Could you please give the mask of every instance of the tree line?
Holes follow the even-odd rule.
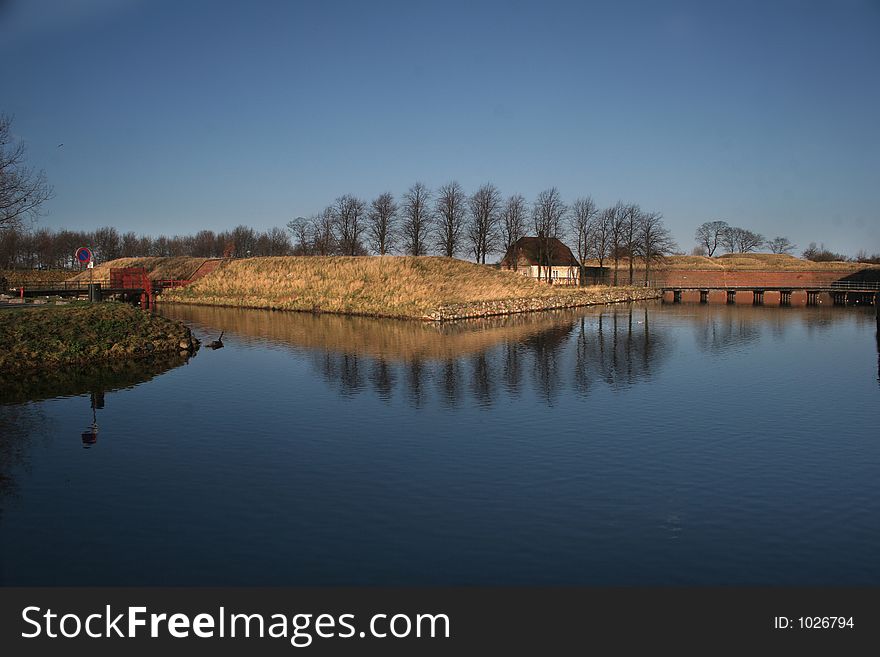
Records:
[[[288,224],[294,243],[293,252],[303,255],[351,255],[400,253],[410,255],[436,254],[451,257],[465,256],[483,265],[491,254],[507,254],[520,238],[530,234],[538,239],[538,260],[546,267],[551,263],[554,238],[575,244],[578,261],[598,260],[600,267],[613,258],[616,266],[622,258],[629,261],[629,281],[634,281],[632,259],[641,258],[647,263],[645,277],[649,275],[650,263],[673,252],[676,246],[659,213],[643,211],[639,205],[620,203],[601,210],[590,196],[577,198],[570,206],[564,202],[556,187],[541,191],[531,203],[521,193],[504,197],[494,184],[486,183],[469,195],[457,181],[451,181],[433,191],[420,181],[410,187],[398,201],[389,191],[368,202],[349,194],[341,196],[321,212],[308,218],[297,218]]]
[[[103,227],[91,232],[26,228],[38,218],[42,204],[55,195],[43,172],[27,166],[25,144],[13,136],[11,116],[0,114],[0,267],[61,268],[76,266],[73,254],[78,246],[89,245],[100,262],[126,256],[192,256],[209,257],[295,255],[437,254],[451,257],[466,256],[484,264],[491,254],[506,253],[519,238],[529,234],[538,237],[541,263],[548,266],[554,237],[575,245],[579,262],[596,259],[602,267],[608,259],[614,262],[614,283],[621,258],[628,262],[629,282],[633,283],[633,259],[644,260],[646,281],[652,262],[675,251],[676,246],[659,213],[643,211],[638,205],[621,203],[600,210],[589,196],[576,199],[570,206],[563,202],[556,187],[541,192],[531,204],[520,193],[504,198],[495,186],[488,182],[470,195],[455,180],[432,191],[422,183],[416,183],[397,201],[389,191],[368,202],[348,193],[338,198],[320,213],[260,232],[242,224],[229,231],[202,230],[192,235],[150,237]],[[765,247],[779,254],[792,253],[797,247],[786,237],[779,236],[767,241],[761,234],[717,220],[703,223],[696,229],[694,254],[713,256],[720,247],[731,253],[747,253]],[[812,242],[802,256],[813,261],[850,259]],[[880,255],[860,251],[853,261],[880,263]]]
[[[761,234],[744,228],[733,226],[722,220],[704,222],[696,229],[695,238],[697,245],[692,251],[692,255],[706,255],[712,258],[720,248],[730,253],[746,254],[764,248],[775,254],[792,254],[798,247],[788,238],[781,235],[768,240]],[[862,249],[853,258],[826,249],[824,245],[817,246],[814,241],[802,253],[802,258],[816,262],[841,261],[880,264],[880,254],[869,254]]]
[[[600,267],[611,261],[615,263],[614,282],[618,282],[617,266],[622,259],[629,262],[629,282],[634,282],[633,258],[644,259],[646,281],[652,263],[674,251],[675,244],[659,213],[643,211],[638,204],[620,202],[608,208],[600,209],[590,196],[580,197],[568,206],[555,186],[541,192],[530,202],[520,193],[504,198],[496,186],[487,182],[469,195],[456,180],[432,190],[422,182],[415,183],[398,199],[387,191],[368,201],[346,193],[312,217],[292,219],[285,228],[276,227],[260,232],[243,224],[229,231],[202,230],[194,234],[150,237],[106,227],[89,232],[42,228],[29,230],[20,225],[0,231],[0,267],[60,268],[77,266],[73,255],[78,246],[90,246],[98,261],[137,256],[240,257],[290,255],[338,255],[357,256],[371,254],[441,255],[451,257],[466,257],[484,265],[491,255],[507,253],[520,238],[530,234],[538,239],[540,263],[550,267],[555,237],[574,246],[578,261],[598,260]]]

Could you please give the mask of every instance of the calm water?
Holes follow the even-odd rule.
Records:
[[[501,584],[672,585],[691,584],[880,585],[880,449],[877,327],[872,309],[742,307],[652,304],[519,317],[448,327],[389,321],[224,309],[166,308],[160,311],[188,322],[205,342],[225,329],[225,349],[202,351],[186,364],[179,359],[0,383],[0,584],[454,585]],[[84,450],[80,434],[92,422],[93,404],[99,428],[98,444]]]

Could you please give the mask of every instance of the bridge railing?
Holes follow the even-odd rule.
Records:
[[[880,282],[858,281],[835,281],[830,284],[831,289],[840,290],[876,290],[880,291]]]

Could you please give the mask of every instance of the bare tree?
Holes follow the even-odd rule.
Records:
[[[436,219],[437,241],[440,252],[448,257],[454,257],[461,249],[462,234],[466,220],[467,198],[460,184],[456,180],[440,187],[437,193],[435,212]]]
[[[709,257],[712,257],[719,246],[723,246],[725,233],[730,228],[727,222],[719,220],[706,222],[698,227],[695,233],[695,239],[699,245],[704,247]]]
[[[106,226],[97,229],[93,232],[89,241],[94,251],[96,260],[100,262],[105,262],[116,259],[121,256],[121,240],[118,232],[115,227]]]
[[[398,207],[391,193],[385,192],[371,202],[368,218],[369,222],[369,231],[370,244],[374,252],[383,255],[387,254],[393,246],[396,235],[396,228],[395,224],[398,211]]]
[[[487,254],[495,250],[498,237],[498,225],[500,220],[501,196],[497,188],[490,182],[480,187],[469,199],[470,211],[470,220],[467,231],[468,241],[476,262],[485,264]]]
[[[815,242],[811,242],[807,248],[803,252],[803,258],[814,262],[847,261],[849,257],[840,253],[836,253],[825,247],[824,243],[817,246]]]
[[[622,246],[627,256],[629,273],[629,285],[633,285],[634,279],[634,260],[636,256],[637,248],[637,238],[638,228],[642,212],[639,206],[635,204],[629,204],[622,206]]]
[[[340,254],[350,256],[363,255],[365,251],[360,239],[365,227],[365,220],[366,205],[363,201],[349,194],[338,197],[331,207],[337,238],[337,249]]]
[[[429,236],[431,227],[430,191],[423,183],[417,182],[404,194],[402,207],[403,217],[402,232],[406,253],[412,255],[423,255],[427,253]]]
[[[778,236],[767,242],[767,245],[773,254],[789,254],[797,248],[787,237]]]
[[[312,218],[312,247],[314,254],[322,256],[331,255],[337,251],[337,237],[334,231],[334,219],[332,207],[328,207],[322,212]]]
[[[600,272],[604,267],[604,262],[610,252],[611,237],[610,234],[610,212],[608,208],[598,213],[594,218],[593,227],[589,232],[591,240],[588,253],[598,261]]]
[[[293,241],[293,251],[294,255],[311,255],[313,252],[313,242],[311,238],[311,226],[309,220],[301,216],[293,219],[287,223],[287,229],[290,233]]]
[[[282,256],[289,255],[292,249],[290,238],[285,230],[279,227],[273,227],[266,231],[261,237],[264,241],[265,245],[262,250],[262,254],[268,256]]]
[[[256,247],[257,235],[253,228],[243,225],[239,225],[234,228],[231,233],[231,238],[235,245],[235,256],[240,258],[253,256]],[[171,240],[161,235],[160,238],[164,237],[163,250],[166,252],[161,255],[172,255],[171,248]]]
[[[140,244],[140,240],[134,232],[130,231],[123,234],[121,238],[121,257],[135,257],[141,255],[139,250]],[[213,246],[213,231],[200,231],[196,236],[196,241],[204,233],[211,233],[211,249]],[[207,253],[197,252],[192,253],[196,256],[209,257],[214,254],[209,249]]]
[[[512,195],[507,199],[501,212],[500,231],[500,236],[504,253],[508,253],[518,240],[524,236],[526,231],[526,216],[527,211],[525,198],[521,195]],[[518,265],[518,253],[514,253],[512,265],[515,271]]]
[[[15,139],[12,133],[12,117],[0,114],[0,229],[21,226],[25,219],[36,219],[43,203],[53,196],[53,191],[47,182],[45,174],[42,170],[36,171],[26,165],[26,148],[23,142]]]
[[[729,227],[725,231],[722,237],[722,242],[724,246],[729,252],[746,253],[757,250],[765,241],[763,235],[738,227]]]
[[[598,208],[590,196],[577,199],[572,205],[569,221],[575,241],[580,270],[579,279],[582,285],[586,284],[585,277],[585,262],[589,256],[594,242],[593,232],[597,229],[596,220],[599,214]]]
[[[661,214],[652,212],[640,212],[637,236],[637,252],[645,261],[645,275],[644,282],[646,286],[650,279],[650,270],[652,263],[662,260],[666,256],[674,252],[677,246],[664,222]]]
[[[540,277],[541,266],[545,267],[546,279],[549,283],[551,277],[552,255],[552,246],[554,238],[557,238],[561,231],[562,221],[566,214],[567,208],[563,202],[557,188],[553,187],[539,193],[533,205],[532,219],[539,246],[539,281]]]
[[[618,281],[618,270],[620,256],[624,249],[624,206],[620,201],[614,206],[607,210],[609,242],[610,253],[613,259],[614,264],[613,285],[617,287]]]

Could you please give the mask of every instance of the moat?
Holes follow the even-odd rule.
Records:
[[[17,585],[880,585],[880,446],[875,417],[880,394],[877,325],[874,308],[785,308],[648,302],[439,325],[394,320],[161,305],[158,312],[183,321],[206,343],[225,331],[223,350],[202,349],[195,358],[141,361],[0,382],[0,584]],[[96,440],[87,444],[81,436],[96,422]]]

